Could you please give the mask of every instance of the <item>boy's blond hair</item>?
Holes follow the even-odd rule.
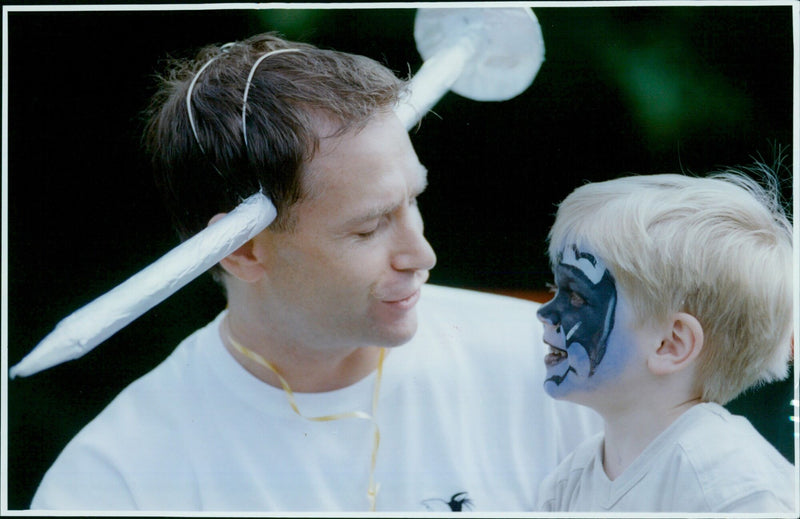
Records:
[[[601,257],[616,280],[619,289],[628,297],[640,323],[661,323],[678,310],[695,316],[703,326],[704,340],[695,388],[703,400],[724,404],[752,385],[786,377],[790,352],[792,312],[792,226],[781,207],[775,175],[766,175],[770,187],[766,188],[742,173],[731,170],[704,178],[673,174],[626,177],[582,186],[569,195],[559,206],[555,223],[549,234],[549,254],[553,265],[564,248],[574,244]]]

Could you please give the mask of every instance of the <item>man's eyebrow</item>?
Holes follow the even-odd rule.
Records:
[[[385,215],[390,214],[398,208],[398,204],[388,204],[372,208],[367,212],[352,218],[345,222],[345,226],[351,227],[379,218]]]
[[[350,219],[345,224],[345,226],[352,227],[381,217],[385,215],[390,214],[396,210],[406,202],[406,200],[395,203],[380,205],[372,208],[367,212]],[[427,170],[424,166],[420,165],[419,179],[416,185],[410,194],[409,198],[414,198],[420,195],[428,187],[427,176]]]

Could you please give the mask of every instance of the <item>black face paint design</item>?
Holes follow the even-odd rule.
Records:
[[[601,262],[591,254],[579,250],[575,247],[569,247],[563,252],[554,270],[557,292],[553,299],[538,310],[537,315],[546,324],[545,341],[554,349],[546,358],[547,370],[547,381],[560,385],[571,376],[586,377],[592,376],[605,355],[608,337],[613,328],[617,294],[614,278]]]

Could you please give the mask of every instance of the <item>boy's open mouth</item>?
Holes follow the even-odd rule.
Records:
[[[564,350],[556,347],[552,345],[548,344],[550,349],[549,353],[545,357],[545,363],[547,367],[554,366],[568,358],[568,353]]]

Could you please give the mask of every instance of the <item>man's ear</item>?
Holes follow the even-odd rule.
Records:
[[[678,311],[667,324],[664,335],[659,347],[650,353],[647,360],[648,367],[654,375],[666,375],[677,372],[686,368],[697,358],[704,344],[704,335],[702,326],[698,320],[690,314]]]
[[[262,278],[265,272],[264,267],[254,253],[253,238],[232,253],[220,261],[220,265],[230,274],[243,281],[249,283],[257,281]],[[224,217],[226,213],[219,213],[212,217],[209,222],[209,226]]]

